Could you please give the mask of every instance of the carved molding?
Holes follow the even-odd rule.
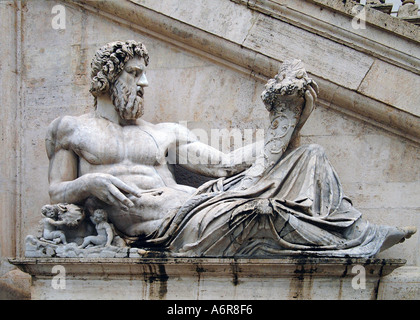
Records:
[[[343,24],[339,26],[334,23],[337,18],[333,13],[336,12],[341,15],[343,19],[354,18],[357,12],[351,10],[359,4],[350,2],[345,5],[341,1],[308,0],[307,6],[297,5],[296,1],[280,0],[230,0],[234,2],[245,5],[249,8],[299,27],[303,29],[368,54],[420,75],[420,61],[418,56],[414,56],[405,52],[403,48],[405,44],[406,40],[412,41],[414,46],[420,42],[420,30],[415,26],[390,16],[386,16],[379,12],[368,7],[364,7],[366,14],[366,28],[369,28],[369,32],[359,29],[353,29],[351,23]],[[321,6],[326,9],[327,12],[317,16],[313,15],[314,8]],[[389,38],[387,42],[379,37],[379,32],[385,32]],[[400,41],[402,37],[405,41]]]
[[[365,6],[366,12],[366,22],[369,24],[378,28],[416,42],[420,42],[420,30],[414,25],[396,18],[394,17],[374,9],[369,6]],[[355,12],[352,10],[354,6],[358,4],[353,0],[349,1],[331,0],[305,0],[329,9],[336,12],[353,17],[355,16]],[[281,0],[271,0],[276,2],[283,1]]]
[[[355,265],[365,265],[367,276],[382,277],[391,273],[394,269],[405,265],[406,261],[402,259],[377,259],[355,258],[330,258],[306,257],[301,255],[300,257],[286,256],[279,259],[251,259],[229,258],[152,258],[142,257],[141,259],[135,258],[27,258],[8,259],[10,262],[26,272],[37,277],[52,277],[51,268],[55,265],[63,265],[66,269],[68,275],[84,277],[96,277],[101,278],[105,276],[110,277],[122,275],[144,275],[150,273],[165,274],[172,277],[185,275],[198,276],[201,271],[217,277],[237,272],[241,276],[249,276],[258,272],[258,277],[281,277],[295,275],[302,266],[308,273],[312,266],[312,275],[325,275],[336,276],[351,275],[348,269]]]

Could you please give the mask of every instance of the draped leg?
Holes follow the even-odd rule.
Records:
[[[360,212],[354,208],[351,202],[344,194],[336,172],[328,160],[322,147],[315,145],[306,145],[289,152],[269,169],[266,175],[251,187],[245,190],[237,188],[246,172],[227,179],[223,178],[209,182],[202,186],[192,198],[168,220],[149,242],[149,244],[165,244],[172,253],[182,256],[268,256],[305,253],[324,256],[339,256],[370,257],[382,250],[399,242],[413,233],[413,231],[392,227],[375,225],[363,220]]]

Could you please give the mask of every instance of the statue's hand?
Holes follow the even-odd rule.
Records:
[[[140,189],[134,188],[128,185],[116,177],[109,174],[99,173],[90,173],[82,176],[83,183],[82,187],[86,193],[99,199],[106,203],[120,208],[126,211],[130,208],[134,206],[133,202],[124,194],[130,194],[140,198],[141,194]]]
[[[318,86],[315,81],[312,80],[308,87],[308,88],[305,92],[305,104],[300,117],[299,121],[297,125],[297,130],[295,131],[299,131],[307,120],[314,109],[315,107],[315,103],[317,99],[317,95],[319,91]]]
[[[319,91],[319,88],[315,81],[311,80],[311,81],[306,90],[304,96],[305,100],[305,104],[302,111],[301,115],[290,140],[289,146],[293,148],[298,145],[298,134],[314,109],[315,107],[315,103],[317,99],[317,95]]]

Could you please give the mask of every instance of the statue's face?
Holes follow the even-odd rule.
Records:
[[[105,220],[105,212],[103,210],[99,209],[96,209],[93,214],[90,218],[93,223],[96,224],[100,223],[100,222]]]
[[[45,216],[49,218],[55,218],[56,216],[56,212],[53,206],[47,205],[43,207],[42,212],[44,215]]]
[[[144,88],[148,86],[148,82],[146,76],[146,66],[143,58],[135,57],[127,62],[123,70],[111,88],[111,99],[121,118],[127,120],[134,120],[142,116],[144,112],[143,102]]]

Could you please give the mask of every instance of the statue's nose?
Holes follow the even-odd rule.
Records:
[[[142,73],[141,77],[140,78],[137,83],[137,85],[143,87],[147,87],[148,85],[148,81],[145,73]]]

